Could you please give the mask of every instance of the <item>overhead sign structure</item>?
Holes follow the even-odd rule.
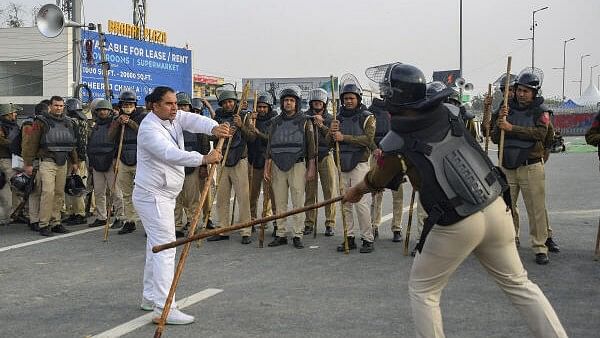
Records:
[[[110,65],[108,73],[110,89],[112,89],[113,101],[117,100],[120,93],[125,90],[132,90],[136,92],[138,99],[138,104],[143,105],[144,97],[148,94],[157,86],[167,86],[172,88],[176,91],[192,92],[192,58],[191,51],[183,48],[178,48],[114,35],[106,34],[106,58]],[[100,62],[100,50],[98,33],[93,31],[85,31],[83,35],[84,45],[83,49],[82,82],[88,85],[94,97],[104,97],[104,87]]]

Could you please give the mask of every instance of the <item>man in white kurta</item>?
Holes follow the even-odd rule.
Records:
[[[147,234],[146,257],[143,281],[143,300],[141,306],[144,310],[154,310],[155,323],[162,312],[174,274],[176,249],[170,249],[155,254],[150,250],[154,246],[176,240],[174,212],[176,199],[182,188],[184,180],[184,167],[191,167],[220,162],[221,154],[215,150],[204,156],[197,152],[189,152],[184,150],[183,130],[222,137],[228,135],[229,129],[227,125],[218,125],[215,121],[197,114],[177,110],[175,93],[164,87],[157,87],[154,92],[153,110],[139,126],[137,155],[138,161],[133,194],[133,203]],[[188,324],[194,321],[194,317],[180,312],[174,302],[167,320],[167,324]]]

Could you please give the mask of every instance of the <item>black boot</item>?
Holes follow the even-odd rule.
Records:
[[[374,251],[374,243],[363,239],[362,241],[362,245],[359,251],[361,253],[369,253],[373,251]]]
[[[75,225],[86,224],[87,222],[86,218],[84,216],[80,215],[72,215],[69,220],[65,221],[66,225],[72,226]]]
[[[347,238],[349,251],[350,250],[355,250],[357,247],[355,240],[355,238],[351,236],[348,236]],[[345,250],[345,246],[343,241],[337,248],[338,253],[339,252],[344,252]]]
[[[97,219],[92,223],[87,226],[90,227],[98,227],[103,226],[105,225],[107,221],[105,220],[101,220]]]
[[[242,238],[241,243],[245,245],[248,244],[250,244],[252,241],[250,236],[242,236]]]
[[[293,237],[293,246],[298,249],[300,249],[304,248],[304,246],[300,237]]]
[[[393,237],[392,242],[402,242],[402,235],[401,231],[394,231],[393,233]]]
[[[50,237],[54,236],[53,232],[51,230],[50,226],[45,226],[47,227],[39,228],[39,233],[41,236]]]
[[[539,253],[535,255],[535,262],[540,265],[545,265],[549,263],[549,259],[547,254],[543,253]]]
[[[549,252],[556,253],[560,252],[560,250],[559,246],[555,243],[551,237],[550,237],[546,240],[545,244],[547,247]]]
[[[287,237],[275,237],[273,241],[267,245],[270,247],[276,247],[282,245],[287,245],[288,243]]]
[[[124,223],[119,219],[115,219],[111,226],[109,227],[112,229],[118,229],[122,227]]]
[[[274,237],[274,238],[278,236],[276,236],[277,230],[277,225],[274,225],[273,228],[272,237]]]
[[[223,235],[220,234],[212,236],[208,238],[207,237],[207,241],[214,241],[229,240],[229,236],[227,235]]]
[[[305,225],[303,233],[303,235],[310,235],[312,233],[313,227],[308,225]]]
[[[62,224],[59,224],[52,227],[51,231],[56,233],[65,234],[71,232],[65,228]]]
[[[181,238],[185,237],[185,235],[184,231],[180,230],[176,230],[175,232],[176,238]]]
[[[324,235],[328,237],[334,236],[334,232],[332,227],[330,226],[326,226],[326,227]]]
[[[206,228],[209,229],[215,229],[215,226],[212,220],[209,218],[207,222]]]
[[[119,235],[126,234],[130,233],[136,230],[136,227],[135,222],[129,221],[130,222],[125,222],[123,226],[118,232]]]
[[[32,231],[37,232],[40,230],[39,223],[40,222],[32,222],[34,223],[29,223],[29,226]]]

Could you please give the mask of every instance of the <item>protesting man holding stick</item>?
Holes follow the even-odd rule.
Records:
[[[151,251],[153,245],[175,240],[175,223],[174,212],[176,199],[182,188],[185,175],[183,167],[197,167],[201,165],[218,163],[222,158],[221,152],[214,150],[204,156],[197,152],[189,152],[184,150],[183,130],[195,133],[209,134],[221,138],[229,137],[229,125],[218,125],[215,121],[197,114],[177,110],[177,98],[173,89],[166,87],[156,87],[150,97],[153,109],[140,125],[138,132],[138,163],[133,194],[133,203],[147,233],[147,248],[143,282],[144,286],[141,308],[149,311],[154,309],[154,322],[160,317],[174,276],[175,248],[154,255]],[[195,318],[183,313],[174,304],[166,320],[166,324],[191,324]]]

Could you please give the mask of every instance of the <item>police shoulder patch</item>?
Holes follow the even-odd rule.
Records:
[[[548,112],[543,112],[540,117],[539,121],[545,125],[548,125],[550,121],[550,117]]]

